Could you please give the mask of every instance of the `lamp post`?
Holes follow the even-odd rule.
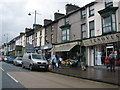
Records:
[[[40,13],[37,13],[36,9],[35,12],[29,12],[28,16],[29,15],[30,17],[31,14],[35,14],[34,18],[34,22],[33,26],[34,32],[33,38],[34,42],[33,40],[33,45],[36,46],[35,43],[36,45],[35,41],[36,33],[36,15]]]

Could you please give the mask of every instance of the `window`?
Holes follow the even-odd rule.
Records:
[[[44,30],[47,32],[45,32],[47,35],[48,30],[49,29]]]
[[[105,3],[105,7],[108,7],[113,6],[113,2],[109,0],[106,0]]]
[[[94,21],[93,21],[89,22],[90,35],[90,37],[94,37],[95,36],[94,33]]]
[[[69,17],[65,18],[65,24],[69,24],[69,18],[67,18]]]
[[[94,16],[94,5],[93,5],[89,7],[89,16]]]
[[[54,28],[56,27],[52,26],[51,29],[51,31],[54,31]]]
[[[53,41],[53,34],[51,34],[51,44]]]
[[[70,40],[70,29],[66,29],[62,30],[62,41],[66,41]]]
[[[81,10],[81,19],[86,18],[86,9],[85,8]]]
[[[113,14],[106,17],[103,17],[102,22],[103,33],[107,33],[116,31],[116,19],[115,14]]]
[[[81,26],[82,34],[82,38],[86,38],[86,24],[82,24]]]

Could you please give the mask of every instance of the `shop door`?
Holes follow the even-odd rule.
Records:
[[[85,58],[84,62],[86,63],[86,47],[81,47],[81,53],[85,56],[84,60]]]
[[[112,52],[110,51],[114,51],[114,50],[113,46],[107,46],[106,49],[106,54],[107,56]]]
[[[90,58],[91,62],[90,66],[94,66],[94,49],[91,49],[90,56],[92,57]]]

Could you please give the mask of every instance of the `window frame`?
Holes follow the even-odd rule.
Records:
[[[112,33],[117,31],[117,26],[116,19],[116,15],[117,14],[113,13],[107,16],[102,17],[102,32],[103,34]],[[110,20],[110,24],[112,25],[109,25],[111,29],[110,31],[105,32],[104,32],[104,28],[108,27],[109,26],[103,27],[104,26],[103,23],[104,25],[103,21],[106,17],[107,19],[109,16]],[[114,26],[115,30],[113,28],[113,22],[114,23],[115,27]],[[112,15],[114,15],[114,22],[113,21],[113,19]],[[106,28],[105,30],[106,31]]]
[[[94,13],[95,10],[94,5],[95,4],[89,6],[89,17],[94,16],[95,12]],[[93,14],[90,13],[93,12]],[[93,7],[92,9],[90,8]]]
[[[95,21],[93,20],[89,22],[89,28],[90,35],[88,36],[93,37],[95,36],[95,22]],[[91,27],[90,24],[93,23],[93,28],[90,28]],[[94,33],[93,32],[94,35],[92,35],[91,31],[93,31]]]
[[[61,36],[61,40],[64,41],[69,41],[70,39],[70,28],[64,28],[63,30],[62,28]],[[69,30],[69,34],[68,32]],[[63,34],[63,32],[64,32],[64,33]]]
[[[113,6],[113,2],[111,1],[106,0],[105,3],[105,7],[112,7]]]
[[[87,12],[86,8],[82,8],[84,9],[81,9],[81,19],[82,19],[86,18],[87,14]],[[83,14],[83,12],[84,12],[84,13]]]
[[[86,37],[88,36],[83,37],[83,33],[85,33],[87,35],[87,32],[86,23],[82,24],[81,25],[81,30],[82,34],[81,32],[82,36],[81,34],[82,38],[83,39],[88,38]],[[83,30],[83,25],[84,27],[85,30]]]

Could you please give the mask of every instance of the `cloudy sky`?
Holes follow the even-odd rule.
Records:
[[[43,24],[43,20],[46,19],[50,19],[54,20],[53,19],[54,12],[57,12],[59,10],[60,13],[64,13],[65,15],[65,5],[68,4],[75,4],[81,7],[95,0],[0,0],[0,38],[1,36],[0,41],[1,42],[6,42],[19,35],[20,32],[24,32],[24,31],[26,27],[31,27],[32,29],[32,25],[34,22],[34,12],[36,9],[38,14],[39,13],[38,15],[37,13],[37,24]],[[30,12],[33,13],[31,16],[28,16],[29,11]],[[1,44],[0,42],[0,46]]]

